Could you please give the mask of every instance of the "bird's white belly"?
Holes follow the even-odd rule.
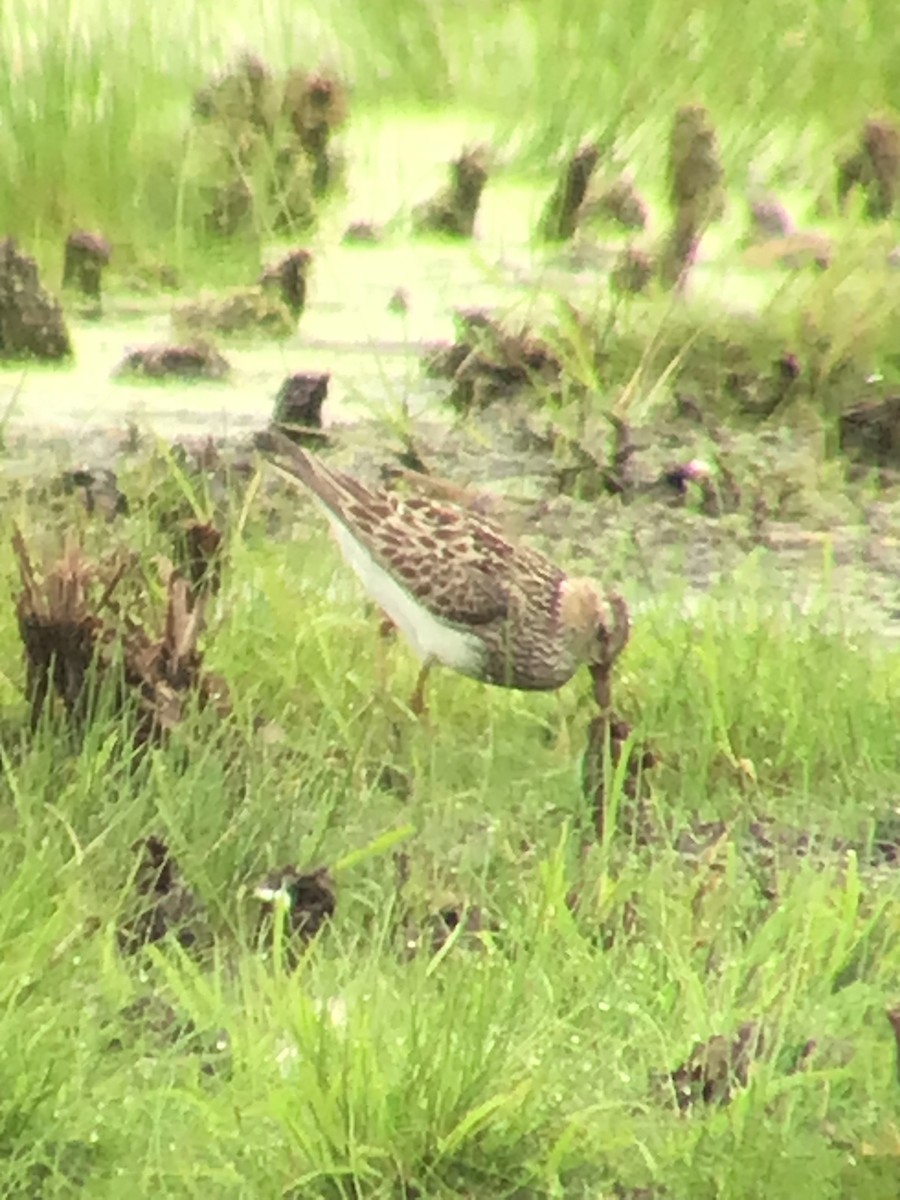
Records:
[[[378,565],[366,549],[354,539],[343,524],[328,511],[331,527],[344,557],[360,579],[369,595],[384,611],[401,631],[421,660],[434,659],[462,674],[477,676],[484,657],[484,646],[476,635],[463,632],[438,620],[409,594],[391,575]]]

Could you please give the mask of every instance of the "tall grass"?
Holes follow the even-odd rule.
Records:
[[[0,84],[0,227],[31,239],[56,238],[74,223],[99,225],[122,244],[159,247],[191,216],[183,205],[192,93],[210,71],[223,66],[239,50],[254,49],[276,68],[323,63],[341,70],[353,84],[353,106],[368,113],[439,103],[479,110],[496,121],[496,138],[522,166],[542,170],[560,150],[586,134],[622,141],[643,171],[658,170],[660,138],[673,105],[693,96],[709,104],[723,131],[724,154],[733,172],[741,176],[752,153],[772,154],[773,137],[788,174],[816,182],[823,146],[849,133],[868,110],[896,102],[898,81],[891,12],[883,5],[831,1],[812,7],[793,0],[778,5],[715,5],[692,0],[555,4],[540,0],[464,5],[445,0],[405,0],[361,5],[345,0],[302,6],[283,0],[262,7],[240,2],[225,9],[211,1],[120,6],[105,0],[65,0],[61,3],[8,0],[0,16],[0,51],[5,67]]]

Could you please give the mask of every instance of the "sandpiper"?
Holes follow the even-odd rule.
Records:
[[[521,690],[550,691],[565,685],[581,665],[607,671],[629,638],[628,610],[623,599],[594,580],[569,576],[537,551],[512,544],[492,522],[473,510],[423,495],[401,496],[381,488],[369,488],[353,477],[328,465],[275,431],[269,435],[268,446],[282,461],[271,464],[282,474],[307,486],[325,512],[342,553],[371,597],[402,632],[423,663],[410,706],[418,715],[424,711],[424,686],[430,668],[435,662],[488,684]]]

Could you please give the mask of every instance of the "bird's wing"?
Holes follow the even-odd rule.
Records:
[[[374,511],[354,512],[356,536],[361,536],[361,527],[366,525],[366,536],[360,539],[375,559],[436,617],[459,626],[482,626],[506,617],[509,604],[508,561],[515,551],[485,520],[456,507],[421,496],[402,498],[385,491],[376,495],[380,504],[376,520]]]
[[[509,610],[511,576],[526,564],[531,574],[539,573],[544,582],[555,582],[563,574],[535,552],[513,547],[490,521],[467,510],[425,496],[401,497],[383,489],[370,489],[348,474],[330,467],[285,439],[286,447],[279,442],[277,450],[287,458],[281,472],[304,483],[375,559],[437,618],[458,625],[483,625],[506,617]]]

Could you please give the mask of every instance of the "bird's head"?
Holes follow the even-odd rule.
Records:
[[[593,668],[609,669],[627,643],[630,632],[629,614],[624,600],[617,593],[609,591],[596,581],[590,578],[574,577],[564,581],[560,589],[559,616],[568,633],[573,657]]]

